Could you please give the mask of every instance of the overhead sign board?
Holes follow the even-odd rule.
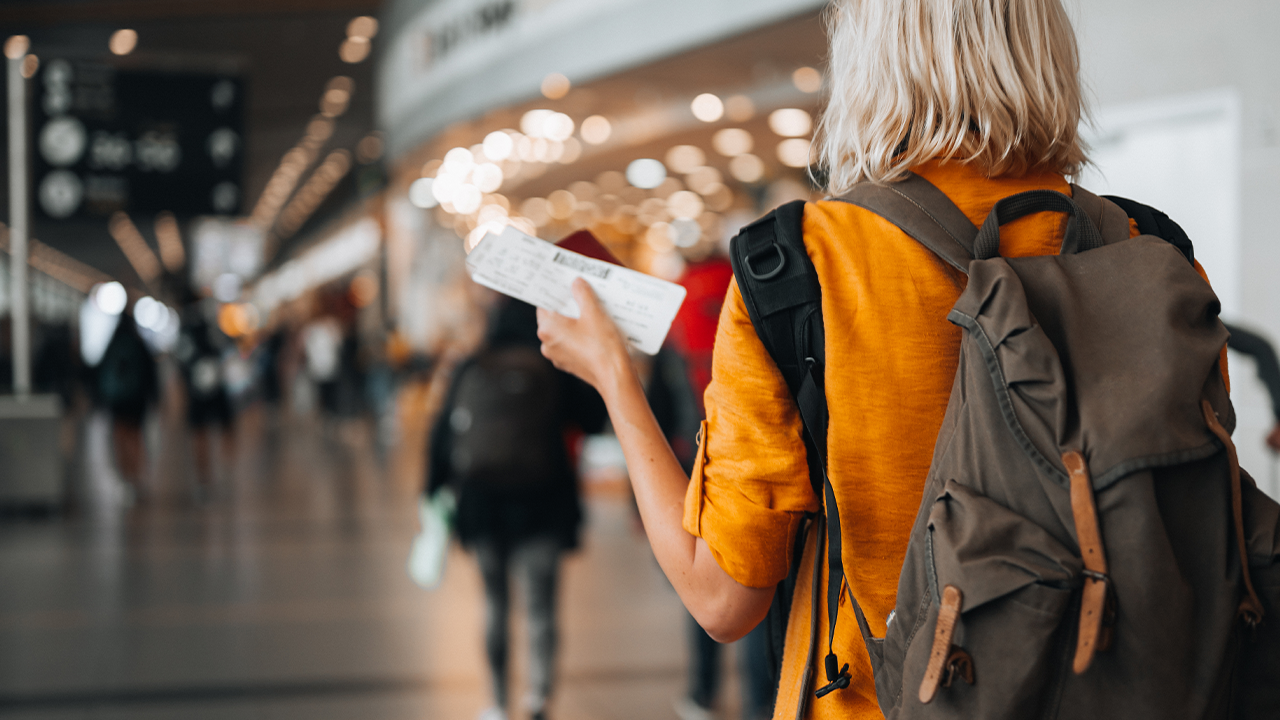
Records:
[[[244,83],[240,78],[211,74],[162,72],[125,69],[90,61],[53,58],[45,61],[33,81],[34,108],[33,139],[35,206],[44,217],[55,220],[103,217],[117,211],[152,213],[166,210],[181,215],[210,214],[228,215],[240,212],[244,149]]]

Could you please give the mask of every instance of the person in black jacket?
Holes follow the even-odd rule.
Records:
[[[490,667],[494,704],[480,717],[499,720],[506,717],[508,654],[509,573],[514,570],[526,585],[532,658],[525,708],[535,720],[544,717],[552,686],[556,643],[555,598],[561,554],[577,546],[582,514],[576,472],[565,441],[575,433],[601,431],[606,415],[603,401],[588,385],[554,368],[540,353],[534,307],[518,301],[504,300],[497,310],[484,347],[459,367],[431,436],[428,491],[431,495],[448,485],[459,495],[454,527],[462,544],[475,553],[483,577],[486,599],[486,651]]]
[[[151,353],[139,333],[131,313],[125,312],[120,315],[119,323],[96,369],[96,398],[101,405],[110,411],[113,421],[113,442],[117,466],[125,483],[126,503],[131,503],[142,491],[142,476],[145,463],[145,448],[142,430],[148,408],[159,400],[159,385],[157,365]]]

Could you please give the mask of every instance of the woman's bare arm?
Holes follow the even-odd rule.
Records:
[[[576,320],[545,310],[537,311],[542,352],[559,368],[577,375],[597,389],[603,398],[625,456],[640,513],[655,557],[691,614],[713,638],[724,643],[740,638],[756,626],[769,610],[774,588],[751,588],[738,583],[718,565],[705,542],[688,533],[682,526],[684,500],[688,479],[657,424],[629,358],[624,340],[588,285],[580,279],[574,282],[573,291],[582,315]]]

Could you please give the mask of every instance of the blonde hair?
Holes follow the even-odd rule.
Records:
[[[1059,0],[836,0],[828,17],[830,37],[829,101],[820,126],[821,165],[828,175],[828,190],[834,194],[845,193],[857,182],[891,182],[901,178],[909,168],[936,157],[977,164],[988,176],[1021,175],[1032,169],[1048,169],[1074,175],[1088,159],[1077,129],[1085,110],[1080,86],[1078,53],[1073,28]]]

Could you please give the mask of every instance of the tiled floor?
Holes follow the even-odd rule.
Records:
[[[149,439],[159,449],[150,499],[129,509],[121,506],[108,458],[107,419],[93,415],[82,426],[77,512],[54,521],[0,519],[0,718],[308,718],[434,718],[470,720],[487,704],[480,641],[482,607],[478,575],[469,556],[454,552],[442,588],[430,593],[412,585],[403,570],[411,538],[417,528],[414,506],[416,463],[376,452],[363,425],[326,428],[312,421],[290,420],[277,428],[260,409],[242,419],[234,459],[225,465],[217,493],[202,504],[191,500],[189,442],[179,422],[154,422]],[[563,582],[561,680],[552,715],[559,720],[674,717],[671,702],[683,690],[685,648],[683,611],[633,526],[628,505],[620,499],[593,498],[584,549],[568,560]],[[726,718],[736,706],[733,683],[725,688]]]

